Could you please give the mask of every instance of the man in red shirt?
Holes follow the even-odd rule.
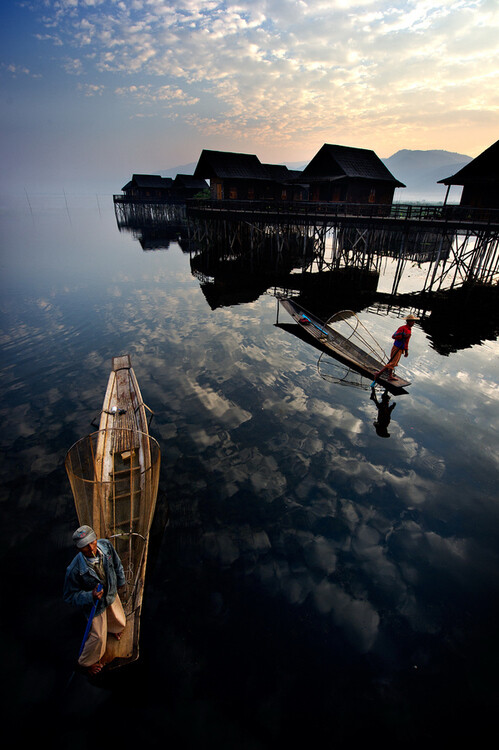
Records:
[[[411,314],[405,318],[406,324],[398,328],[396,332],[392,336],[394,343],[390,355],[390,360],[380,371],[374,374],[375,379],[379,377],[383,372],[388,371],[388,380],[395,380],[394,369],[398,364],[403,353],[406,358],[408,355],[408,346],[412,327],[418,318]]]

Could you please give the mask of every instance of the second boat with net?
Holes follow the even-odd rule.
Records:
[[[338,312],[326,321],[323,321],[305,309],[297,300],[290,298],[281,298],[280,304],[307,335],[320,348],[357,371],[361,375],[371,381],[387,361],[387,357],[353,311],[345,310]],[[382,375],[375,380],[387,389],[399,393],[403,392],[406,387],[410,385],[410,381],[397,377],[389,381],[387,375]],[[341,325],[345,325],[348,333],[344,334],[338,330]]]

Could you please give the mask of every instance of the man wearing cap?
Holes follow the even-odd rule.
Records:
[[[119,640],[126,625],[126,617],[117,591],[125,586],[126,581],[122,564],[112,544],[106,539],[97,539],[96,532],[89,526],[85,525],[80,527],[73,533],[73,541],[79,551],[66,570],[63,594],[64,600],[71,605],[81,608],[88,617],[95,601],[97,605],[88,637],[78,661],[79,666],[87,670],[90,675],[95,675],[103,669],[101,660],[105,653],[108,633],[112,633]],[[97,591],[99,583],[103,588]]]
[[[394,341],[391,352],[389,362],[378,372],[374,374],[374,378],[378,378],[384,371],[388,370],[388,380],[395,380],[394,369],[398,364],[403,353],[406,358],[408,355],[408,349],[412,326],[419,319],[411,314],[405,318],[406,324],[399,327],[392,337]]]

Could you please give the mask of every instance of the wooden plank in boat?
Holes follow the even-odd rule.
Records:
[[[112,362],[112,368],[114,372],[116,372],[122,369],[131,369],[131,362],[130,355],[121,355],[113,357]]]

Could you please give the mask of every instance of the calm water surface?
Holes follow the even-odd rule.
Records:
[[[276,326],[277,302],[270,292],[252,301],[210,307],[210,287],[192,273],[190,256],[176,243],[146,252],[132,234],[118,231],[110,196],[27,196],[1,198],[2,550],[3,586],[2,649],[4,708],[23,736],[50,736],[53,747],[87,748],[89,740],[139,742],[144,747],[247,749],[340,746],[374,740],[391,747],[441,746],[467,736],[479,746],[499,706],[497,629],[499,582],[499,507],[497,493],[499,399],[498,344],[493,338],[442,357],[419,325],[414,328],[406,371],[413,383],[406,395],[394,397],[388,438],[379,437],[374,426],[378,412],[368,389],[345,386],[317,372],[318,351]],[[144,399],[155,415],[150,429],[163,449],[160,494],[154,524],[143,615],[140,662],[98,686],[78,676],[65,691],[85,625],[60,599],[65,568],[72,558],[71,534],[78,523],[64,467],[65,453],[75,441],[92,430],[91,422],[99,415],[113,355],[130,353]],[[399,318],[370,309],[359,313],[362,321],[387,348]],[[234,285],[224,290],[237,301]]]

